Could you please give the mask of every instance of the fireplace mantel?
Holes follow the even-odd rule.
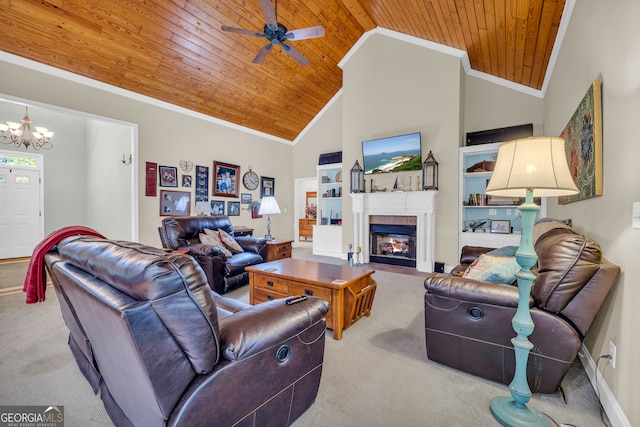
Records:
[[[438,191],[399,192],[351,193],[352,203],[352,211],[354,215],[354,248],[361,247],[363,262],[368,264],[370,251],[369,232],[370,225],[369,220],[369,215],[394,215],[415,216],[417,220],[416,228],[417,236],[417,250],[416,267],[418,271],[433,272],[434,268],[435,234],[435,202]]]

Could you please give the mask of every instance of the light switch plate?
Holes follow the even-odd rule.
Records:
[[[632,228],[639,229],[640,229],[640,202],[634,202],[633,204],[632,217]]]

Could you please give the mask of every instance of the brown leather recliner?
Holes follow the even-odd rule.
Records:
[[[297,303],[281,299],[253,306],[221,296],[210,289],[202,270],[191,256],[170,253],[136,243],[113,241],[88,236],[75,236],[61,240],[56,249],[45,256],[45,264],[53,282],[65,322],[70,329],[69,344],[80,369],[96,393],[99,391],[107,412],[116,426],[218,426],[289,425],[312,405],[317,394],[323,363],[327,302],[315,297],[308,297]]]
[[[537,276],[533,284],[529,305],[535,328],[529,339],[533,345],[527,365],[528,384],[532,392],[553,393],[557,389],[581,347],[582,342],[621,269],[603,257],[598,243],[576,232],[564,224],[542,222],[534,227],[535,250],[538,256],[538,266],[532,270]],[[518,295],[517,285],[498,284],[458,276],[465,265],[454,269],[451,274],[434,274],[425,279],[425,327],[427,354],[429,359],[478,376],[507,384],[511,382],[515,369],[515,357],[511,340],[515,335],[511,322],[517,309]],[[467,263],[489,249],[464,247],[460,263]]]
[[[249,276],[245,269],[245,267],[265,262],[267,248],[265,239],[248,236],[234,236],[233,227],[227,215],[212,215],[210,216],[180,217],[168,217],[163,219],[162,226],[168,248],[175,250],[187,250],[198,262],[204,271],[211,287],[216,292],[222,294],[249,283]],[[205,228],[213,230],[222,229],[232,235],[245,252],[234,254],[228,259],[218,247],[207,244],[200,243],[199,236]]]

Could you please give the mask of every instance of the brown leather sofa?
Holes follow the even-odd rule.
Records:
[[[534,346],[528,360],[527,372],[529,386],[532,392],[551,393],[556,391],[581,347],[582,342],[601,306],[619,273],[619,267],[605,260],[598,243],[559,222],[541,222],[534,227],[534,241],[539,263],[532,270],[536,276],[529,301],[530,309],[535,328],[529,339]],[[511,382],[515,369],[515,357],[511,339],[516,336],[511,323],[517,309],[518,293],[517,285],[487,282],[459,276],[467,266],[482,253],[493,250],[489,248],[465,247],[461,255],[461,264],[449,274],[434,274],[425,279],[425,327],[427,354],[429,359],[478,376],[507,384]]]
[[[206,274],[208,282],[213,290],[218,293],[223,294],[244,285],[248,284],[249,276],[245,269],[245,267],[265,262],[267,248],[265,239],[248,236],[234,236],[233,227],[227,215],[212,215],[210,216],[176,217],[163,218],[161,236],[164,232],[168,249],[177,250],[187,250],[198,262]],[[231,235],[245,251],[228,257],[219,248],[208,244],[200,243],[199,235],[204,232],[204,228],[213,230],[222,229]]]
[[[107,240],[89,236],[74,236],[61,240],[55,250],[45,255],[45,264],[53,282],[65,322],[70,330],[69,345],[79,367],[95,393],[99,392],[109,415],[116,426],[220,426],[289,425],[313,404],[318,390],[323,364],[327,302],[310,296],[297,303],[281,299],[253,306],[221,296],[210,289],[202,269],[189,255],[171,253],[134,243]]]

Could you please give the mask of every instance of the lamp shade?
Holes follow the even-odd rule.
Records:
[[[555,137],[532,137],[506,142],[499,147],[496,164],[490,181],[486,189],[486,194],[507,197],[524,197],[528,189],[533,190],[533,197],[551,197],[574,194],[579,192],[570,173],[566,158],[564,139]]]
[[[195,210],[198,215],[206,215],[211,213],[211,205],[206,201],[197,201],[195,205]]]
[[[262,199],[259,210],[259,215],[270,214],[277,214],[281,213],[280,209],[274,196],[267,196]]]

